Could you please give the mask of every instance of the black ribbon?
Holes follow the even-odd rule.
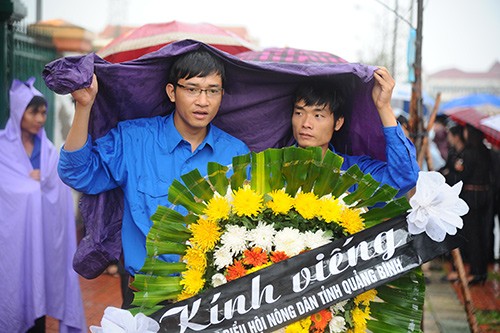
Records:
[[[424,233],[412,236],[407,229],[406,214],[392,219],[345,238],[339,239],[316,249],[306,252],[180,302],[174,303],[166,306],[152,316],[160,323],[160,332],[238,332],[242,333],[261,332],[271,332],[292,323],[341,301],[352,298],[361,293],[392,281],[424,263],[461,245],[464,238],[457,236],[447,236],[443,242],[435,242]]]

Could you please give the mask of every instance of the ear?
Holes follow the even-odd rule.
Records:
[[[344,117],[342,117],[338,118],[335,122],[334,129],[336,131],[341,130],[339,129],[343,126],[344,122]]]
[[[172,83],[168,83],[165,88],[167,95],[172,103],[175,103],[175,88]]]

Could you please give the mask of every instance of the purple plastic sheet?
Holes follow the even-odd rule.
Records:
[[[92,139],[102,137],[121,120],[169,114],[175,108],[164,92],[170,67],[177,56],[196,49],[207,49],[225,62],[227,78],[224,86],[225,92],[219,113],[214,120],[214,124],[245,142],[252,151],[258,152],[268,148],[277,148],[293,144],[291,125],[291,115],[293,104],[293,93],[300,81],[313,77],[335,81],[341,78],[349,80],[355,88],[350,90],[348,99],[352,104],[352,114],[346,117],[346,126],[333,141],[337,151],[354,155],[368,155],[385,161],[385,139],[383,135],[381,122],[371,97],[371,90],[373,86],[373,72],[377,67],[354,63],[324,64],[264,63],[245,61],[198,41],[182,40],[168,45],[159,50],[132,61],[120,63],[109,63],[93,53],[83,56],[62,58],[46,65],[43,74],[47,86],[56,93],[63,94],[89,85],[93,72],[98,76],[99,90],[92,112],[89,129]],[[118,258],[121,252],[121,239],[115,232],[120,229],[122,208],[121,190],[114,190],[95,196],[83,196],[81,202],[82,216],[88,216],[92,211],[92,220],[85,220],[86,228],[92,232],[87,234],[85,244],[80,244],[74,262],[75,269],[84,277],[91,278],[98,276],[108,265],[110,258]]]

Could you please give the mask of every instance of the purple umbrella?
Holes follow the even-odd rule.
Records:
[[[245,61],[266,62],[293,63],[322,64],[330,64],[347,63],[347,61],[340,57],[327,52],[308,50],[285,47],[286,48],[267,48],[261,51],[248,51],[237,54],[237,57]]]

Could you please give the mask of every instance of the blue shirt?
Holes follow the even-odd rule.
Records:
[[[391,186],[399,190],[398,196],[402,196],[415,186],[418,176],[419,168],[416,155],[416,150],[412,142],[408,139],[399,125],[391,127],[384,127],[383,130],[386,141],[386,162],[374,159],[369,156],[354,156],[337,153],[345,159],[340,170],[346,170],[356,163],[364,174],[369,174],[377,181]],[[330,145],[330,149],[335,153],[334,147]]]
[[[41,141],[39,137],[35,135],[34,138],[34,147],[32,153],[30,157],[30,161],[33,168],[34,169],[40,169],[41,153]]]
[[[122,225],[122,242],[126,269],[133,275],[143,266],[146,255],[145,240],[152,223],[150,217],[156,212],[158,205],[169,206],[168,198],[168,189],[175,178],[181,181],[180,176],[195,169],[199,170],[202,175],[207,175],[207,162],[212,161],[225,165],[231,164],[234,156],[249,153],[249,149],[244,143],[213,125],[209,125],[207,136],[194,152],[191,151],[191,144],[184,140],[173,124],[173,113],[169,116],[136,119],[120,122],[118,126],[92,144],[90,138],[80,150],[69,152],[62,148],[59,165],[59,175],[64,182],[77,190],[87,194],[97,194],[118,187],[122,188],[124,195],[124,209]]]

